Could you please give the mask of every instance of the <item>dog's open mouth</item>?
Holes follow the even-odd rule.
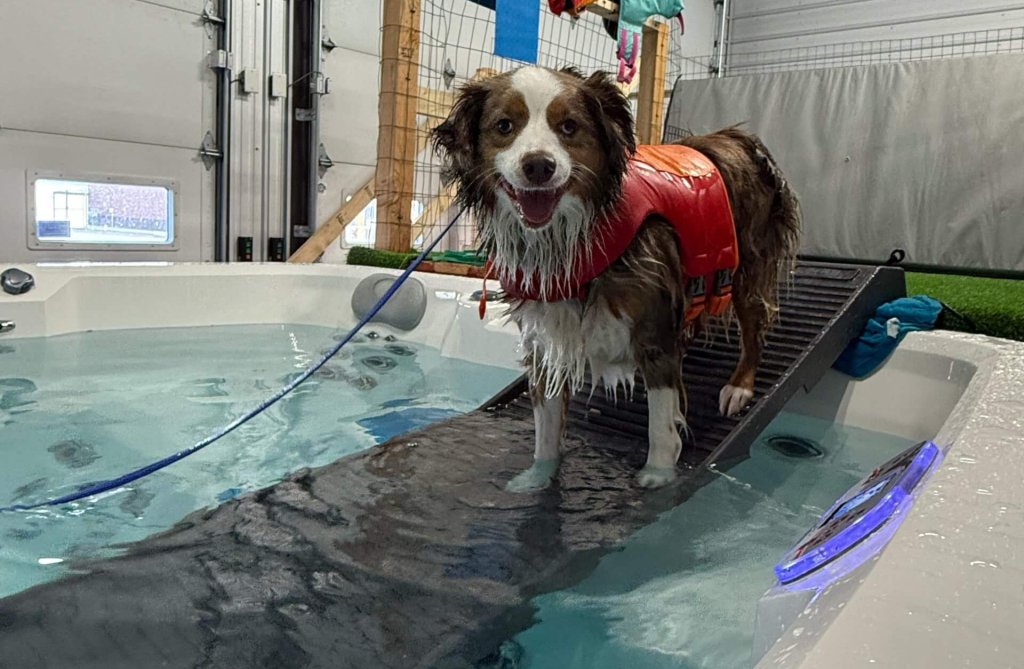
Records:
[[[516,189],[509,182],[502,180],[502,186],[515,205],[520,216],[525,225],[534,229],[543,227],[550,221],[565,191],[565,187],[550,189]]]

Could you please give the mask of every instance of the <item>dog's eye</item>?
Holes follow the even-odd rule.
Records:
[[[578,129],[578,124],[571,119],[567,119],[561,123],[560,128],[561,133],[567,137],[571,137]]]
[[[506,118],[503,118],[498,121],[495,126],[499,133],[503,135],[508,135],[513,131],[514,127],[512,121]]]

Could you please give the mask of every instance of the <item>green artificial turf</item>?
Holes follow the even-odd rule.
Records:
[[[354,265],[369,266],[396,269],[405,269],[418,254],[415,250],[410,250],[408,254],[363,247],[353,247],[348,251],[347,264]]]
[[[1024,280],[993,279],[947,275],[908,273],[906,277],[908,295],[926,294],[943,302],[972,321],[974,328],[954,317],[945,326],[994,336],[1024,341]]]
[[[355,246],[349,250],[347,264],[398,269],[405,269],[419,252],[413,249],[406,253],[393,252],[364,247]],[[474,251],[446,251],[432,253],[428,256],[429,260],[436,262],[446,262],[479,266],[483,266],[486,259],[480,256]]]

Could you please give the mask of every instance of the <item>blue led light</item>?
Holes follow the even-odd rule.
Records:
[[[899,476],[898,482],[868,510],[820,545],[803,552],[800,547],[809,542],[803,542],[775,567],[775,573],[782,584],[790,583],[821,567],[859,543],[886,523],[898,510],[940,455],[940,449],[932,442],[925,442]],[[889,484],[894,473],[878,481],[872,481],[865,490],[848,499],[841,499],[824,515],[815,530],[819,530],[828,523],[840,519],[868,500]]]

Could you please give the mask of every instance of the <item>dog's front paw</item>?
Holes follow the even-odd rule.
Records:
[[[720,411],[723,416],[732,416],[738,413],[752,401],[754,394],[752,390],[731,385],[725,385],[720,392]]]
[[[675,468],[664,468],[647,465],[641,469],[637,476],[637,484],[642,487],[647,488],[658,488],[666,485],[675,480],[677,476]]]
[[[526,470],[517,475],[506,484],[506,490],[513,492],[528,492],[542,489],[548,486],[557,472],[559,463],[558,459],[550,460],[537,460]]]

